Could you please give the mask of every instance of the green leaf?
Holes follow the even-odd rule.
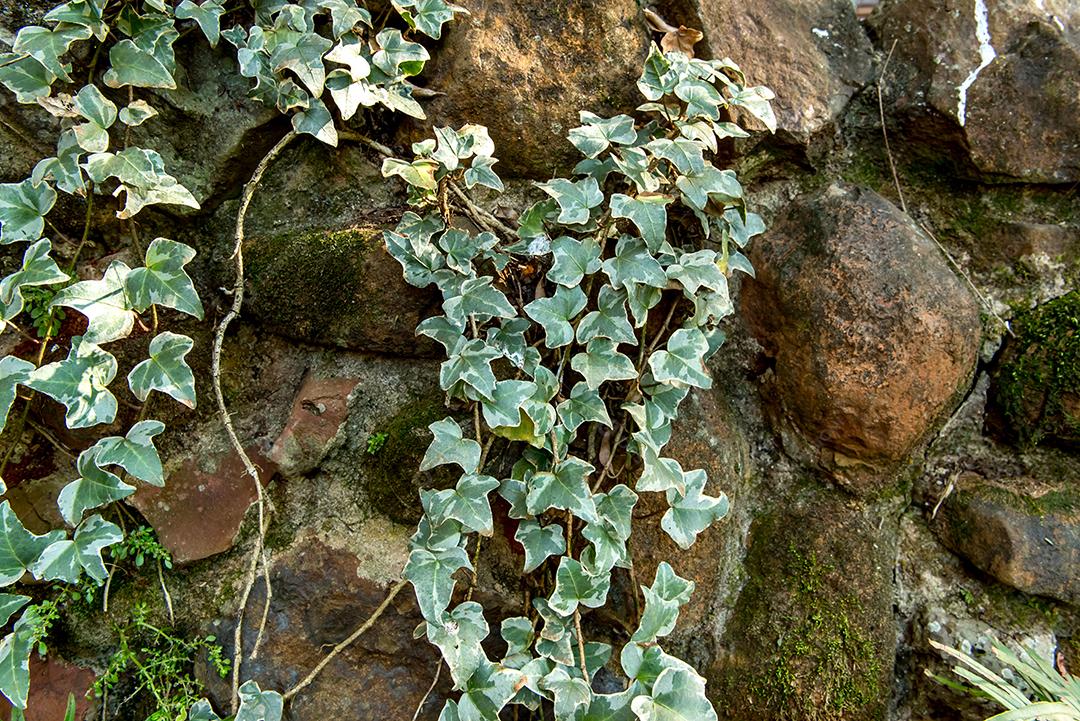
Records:
[[[568,431],[575,432],[583,423],[596,422],[611,428],[612,424],[604,402],[596,389],[591,389],[586,382],[578,382],[571,390],[570,396],[558,405],[557,410],[559,419]]]
[[[20,183],[0,184],[0,243],[7,244],[19,241],[32,241],[39,238],[44,228],[44,217],[52,208],[56,200],[57,194],[51,186],[44,182],[37,184],[28,179]]]
[[[552,241],[553,264],[546,276],[552,282],[572,289],[580,284],[584,276],[593,274],[600,270],[601,264],[599,246],[593,238],[580,241],[568,236],[562,236]]]
[[[578,721],[634,721],[635,717],[631,709],[631,700],[640,693],[633,685],[624,692],[612,694],[593,694],[588,710],[584,714]]]
[[[188,713],[188,721],[223,721],[214,711],[209,701],[205,699],[201,699],[192,705]]]
[[[633,283],[643,284],[658,288],[664,288],[667,284],[667,278],[662,266],[651,254],[646,244],[642,239],[624,235],[617,242],[615,256],[603,261],[603,269],[610,279],[614,288],[618,289]]]
[[[501,193],[505,188],[502,181],[491,167],[499,160],[489,156],[480,156],[473,159],[469,168],[465,170],[463,177],[467,188],[471,189],[475,186],[479,185],[490,188]]]
[[[619,149],[612,157],[619,171],[632,181],[639,193],[649,193],[657,191],[660,186],[660,178],[653,169],[649,156],[640,148],[627,147]]]
[[[487,658],[480,644],[488,636],[489,627],[483,615],[483,610],[479,603],[468,601],[456,606],[444,621],[438,624],[428,623],[426,629],[428,639],[439,648],[455,683],[455,688],[462,689],[477,669]]]
[[[541,565],[549,556],[560,555],[565,551],[564,527],[554,523],[543,526],[538,522],[533,520],[523,520],[519,525],[514,537],[524,548],[525,556],[524,573],[530,573]]]
[[[728,286],[726,277],[717,263],[717,256],[715,251],[706,249],[690,253],[685,253],[680,256],[677,262],[670,265],[666,271],[668,278],[680,284],[690,297],[697,292],[699,288],[704,287],[716,291],[727,291]]]
[[[662,295],[661,289],[643,284],[633,283],[626,287],[628,305],[634,320],[634,327],[642,327],[647,322],[649,310],[657,305],[661,299]]]
[[[200,5],[188,0],[183,0],[177,7],[175,12],[177,19],[192,19],[196,21],[200,29],[212,48],[216,47],[220,37],[220,19],[224,12],[224,8],[215,0],[204,0]]]
[[[20,55],[28,55],[45,67],[52,74],[66,82],[71,82],[67,72],[71,67],[60,59],[73,43],[91,37],[90,29],[79,25],[61,24],[53,30],[38,26],[28,26],[21,28],[15,38],[12,48],[13,52]]]
[[[73,308],[88,318],[88,328],[84,335],[85,342],[99,344],[109,342],[128,336],[133,329],[135,316],[125,290],[126,280],[131,269],[121,261],[112,261],[100,280],[81,281],[65,288],[56,294],[52,302],[52,306],[63,306]]]
[[[198,319],[203,320],[203,308],[192,280],[183,268],[196,256],[195,250],[183,243],[159,237],[152,241],[145,254],[145,267],[132,269],[125,278],[124,287],[133,309],[141,313],[154,304],[181,311]]]
[[[44,20],[55,23],[66,23],[81,26],[90,29],[93,35],[100,41],[104,41],[107,36],[108,29],[103,19],[105,0],[72,0],[56,7],[46,14]]]
[[[31,607],[16,621],[13,631],[0,642],[0,690],[16,709],[26,709],[30,682],[29,667],[29,658],[36,644],[35,628],[38,623],[39,613],[36,607]]]
[[[553,472],[537,472],[529,479],[526,506],[530,515],[539,515],[550,509],[568,510],[578,517],[590,522],[597,520],[596,507],[587,481],[588,477],[595,469],[592,465],[571,455],[556,465]]]
[[[690,386],[706,389],[711,388],[712,381],[705,367],[703,358],[708,349],[708,342],[703,333],[696,328],[676,330],[669,338],[665,349],[656,351],[649,357],[649,365],[656,380],[663,383]]]
[[[107,574],[101,554],[104,549],[123,540],[123,533],[119,527],[105,520],[98,514],[86,519],[80,524],[71,540],[57,540],[45,549],[30,569],[36,578],[47,580],[60,580],[70,583],[77,583],[83,570],[99,584],[105,581]]]
[[[666,236],[667,215],[665,206],[673,200],[672,196],[652,193],[645,193],[634,198],[621,194],[612,194],[610,204],[613,217],[630,219],[638,229],[650,252],[659,252]]]
[[[550,348],[561,347],[573,341],[574,329],[569,322],[586,306],[587,299],[583,291],[578,287],[568,288],[559,286],[553,296],[532,301],[524,307],[525,313],[542,326],[545,332],[545,347]]]
[[[14,356],[5,356],[0,361],[0,432],[6,425],[7,418],[16,396],[17,385],[26,383],[35,367],[33,363]],[[0,480],[0,488],[2,488],[2,480]]]
[[[460,346],[440,367],[440,385],[444,390],[451,391],[459,382],[472,389],[482,398],[491,399],[495,391],[496,381],[490,365],[493,360],[500,357],[499,350],[488,346],[482,339],[474,339]]]
[[[117,153],[97,153],[89,156],[84,166],[94,183],[100,183],[111,177],[117,178],[120,183],[113,196],[125,193],[125,206],[116,214],[119,219],[131,218],[147,205],[156,204],[181,205],[197,209],[201,207],[192,194],[172,176],[164,171],[164,161],[156,151],[131,146]]]
[[[152,390],[163,392],[182,404],[193,410],[196,406],[196,395],[194,373],[186,361],[187,354],[192,350],[194,342],[191,338],[164,330],[150,342],[148,353],[149,357],[132,368],[127,377],[131,391],[141,401],[145,401]]]
[[[703,212],[711,197],[722,203],[742,198],[742,188],[732,170],[719,170],[711,165],[707,165],[702,173],[679,176],[676,180],[676,185],[682,193],[684,202],[692,208]]]
[[[485,661],[477,669],[468,682],[467,686],[458,702],[457,713],[460,721],[498,721],[500,711],[516,694],[522,678],[522,672]]]
[[[552,693],[555,697],[553,709],[556,721],[573,721],[579,708],[588,705],[592,692],[588,682],[580,678],[571,678],[564,668],[558,667],[543,678],[539,684],[540,688]]]
[[[579,561],[563,556],[556,573],[556,588],[549,598],[549,605],[555,612],[565,616],[572,615],[579,605],[589,608],[598,608],[606,603],[610,582],[609,574],[591,575]]]
[[[644,465],[644,469],[636,484],[636,490],[643,492],[660,492],[674,489],[680,492],[685,489],[685,480],[686,476],[679,462],[673,459],[660,457],[657,449],[649,447],[648,443],[643,443],[642,454]],[[634,438],[640,440],[642,435],[635,433]]]
[[[316,100],[323,94],[325,79],[325,67],[322,58],[333,45],[331,41],[313,32],[302,32],[288,37],[285,41],[276,45],[272,51],[270,60],[273,71],[278,72],[288,70],[295,74]]]
[[[729,101],[731,105],[744,108],[753,116],[765,124],[770,131],[776,133],[777,121],[771,106],[770,101],[775,98],[773,91],[762,85],[743,89],[733,95]]]
[[[124,437],[112,436],[98,440],[94,447],[98,449],[97,462],[98,466],[118,465],[131,475],[143,481],[159,487],[164,485],[164,475],[159,455],[153,443],[153,438],[162,433],[165,428],[164,424],[155,420],[143,420],[133,425]]]
[[[428,425],[434,436],[419,467],[422,472],[444,464],[455,464],[461,467],[466,474],[477,473],[481,451],[480,445],[476,440],[463,438],[460,426],[451,416]]]
[[[497,383],[491,400],[482,400],[482,409],[485,422],[492,428],[503,426],[516,426],[520,421],[520,414],[523,404],[537,392],[537,385],[531,381],[515,380],[504,380]]]
[[[41,63],[29,56],[16,53],[0,53],[0,82],[15,94],[17,102],[25,104],[34,104],[37,99],[48,97],[51,92],[51,84],[58,78],[45,67]]]
[[[176,89],[176,84],[172,74],[173,66],[169,59],[172,53],[171,42],[165,41],[168,46],[168,53],[160,51],[148,51],[141,48],[130,39],[122,39],[110,48],[110,69],[105,72],[103,80],[106,85],[113,88],[119,88],[127,85],[143,88]],[[174,37],[178,35],[173,31]]]
[[[107,387],[116,375],[117,363],[115,357],[82,337],[76,337],[71,340],[71,348],[68,355],[64,360],[48,364],[31,372],[29,380],[23,385],[44,394],[65,405],[67,410],[65,420],[69,429],[83,428],[103,423],[111,423],[116,417],[117,401]]]
[[[677,622],[680,607],[688,602],[695,587],[695,583],[679,577],[665,560],[657,566],[654,582],[651,587],[641,587],[645,600],[645,610],[642,616],[637,630],[631,640],[642,644],[654,643],[658,638],[670,634]]]
[[[571,360],[571,367],[583,376],[588,387],[595,390],[606,381],[636,379],[638,374],[632,360],[617,350],[616,343],[606,338],[597,338],[589,342],[584,353],[575,354]]]
[[[152,107],[144,100],[139,99],[133,101],[128,105],[119,111],[119,120],[126,125],[133,127],[138,126],[158,114],[157,110]]]
[[[724,102],[722,96],[712,84],[699,79],[689,79],[679,82],[674,91],[676,96],[687,103],[685,114],[688,118],[703,117],[716,121],[720,119],[719,105]],[[683,172],[690,171],[679,169]]]
[[[584,316],[577,327],[577,339],[579,343],[587,343],[597,338],[606,338],[618,343],[637,345],[637,339],[627,317],[625,302],[626,298],[625,292],[615,290],[605,284],[599,291],[596,310],[592,311]]]
[[[560,210],[557,222],[568,225],[586,224],[590,219],[592,209],[603,203],[604,197],[595,178],[588,177],[578,181],[557,178],[545,183],[539,183],[538,186],[558,203]]]
[[[474,235],[457,228],[450,228],[439,238],[438,245],[446,254],[446,262],[449,267],[464,275],[470,276],[474,274],[472,263],[473,259],[482,252],[489,250],[498,244],[498,240],[490,231]]]
[[[6,626],[11,617],[30,601],[31,597],[14,594],[0,593],[0,626]]]
[[[671,65],[657,46],[653,44],[645,61],[643,72],[637,83],[638,89],[647,100],[658,101],[665,95],[673,91],[678,80],[678,75],[671,70]]]
[[[455,488],[436,491],[422,490],[421,494],[427,516],[434,525],[439,526],[447,519],[453,519],[461,523],[467,530],[489,537],[493,532],[493,521],[488,496],[490,492],[500,486],[500,482],[492,477],[468,473],[460,478]]]
[[[413,76],[419,74],[425,63],[430,57],[428,52],[422,45],[404,40],[400,31],[393,29],[383,29],[376,37],[376,42],[380,49],[372,56],[372,64],[388,76],[392,78]]]
[[[696,539],[697,535],[710,526],[713,521],[723,518],[727,514],[729,507],[728,499],[722,493],[720,497],[713,497],[703,494],[707,476],[704,470],[699,469],[684,474],[685,494],[677,489],[667,489],[667,499],[670,506],[661,519],[661,527],[682,549],[689,549]]]
[[[70,278],[62,272],[50,256],[51,242],[47,239],[40,239],[34,243],[25,251],[21,269],[0,281],[0,309],[3,320],[11,320],[21,313],[24,307],[24,299],[22,292],[23,287],[49,285],[66,281]]]
[[[433,191],[437,189],[438,184],[435,178],[435,172],[439,167],[437,162],[425,159],[421,159],[408,163],[392,158],[385,158],[381,170],[383,177],[389,177],[396,176],[400,177],[409,185],[426,190]]]
[[[331,113],[320,99],[315,98],[310,101],[308,108],[294,114],[291,119],[293,130],[299,133],[311,135],[320,141],[333,147],[337,146],[338,136]]]
[[[455,319],[463,319],[474,316],[479,322],[485,322],[494,317],[501,318],[513,318],[518,314],[502,292],[491,285],[492,277],[484,276],[467,280],[462,283],[460,294],[444,302],[443,307],[448,317]]]
[[[442,0],[395,0],[393,4],[400,14],[405,17],[407,22],[421,32],[434,39],[440,39],[443,25],[453,19],[454,13],[468,13],[463,7],[449,4]]]
[[[77,466],[80,477],[66,485],[59,494],[57,504],[65,520],[73,526],[78,524],[86,510],[103,506],[131,495],[136,491],[134,487],[124,482],[117,476],[100,468],[98,461],[99,449],[96,445],[78,455]]]
[[[654,156],[669,161],[681,174],[698,174],[703,173],[706,165],[701,147],[695,142],[682,138],[671,139],[661,138],[649,142],[646,147]]]
[[[640,721],[716,721],[717,715],[705,693],[705,682],[691,670],[668,668],[661,672],[653,686],[651,696],[641,695],[631,701],[631,708]]]
[[[419,608],[424,619],[431,623],[440,623],[444,613],[450,602],[455,584],[452,573],[461,568],[472,568],[464,549],[459,546],[454,546],[437,552],[422,548],[412,550],[404,571],[404,576],[414,587]]]
[[[272,690],[262,691],[257,683],[252,680],[248,680],[239,687],[240,706],[233,721],[280,721],[283,711],[284,701],[280,693]]]
[[[79,164],[83,152],[77,141],[73,130],[69,129],[61,133],[58,141],[57,156],[43,159],[36,165],[32,173],[31,180],[36,183],[41,183],[48,178],[54,179],[57,187],[66,192],[73,195],[85,195],[85,185],[82,168]]]
[[[8,586],[18,581],[49,546],[66,536],[62,531],[54,531],[38,536],[26,529],[10,506],[10,501],[4,500],[0,505],[0,587]]]
[[[580,120],[584,125],[569,130],[568,139],[588,158],[596,158],[613,143],[628,145],[635,143],[637,136],[632,118],[626,115],[619,115],[612,118],[604,119],[587,111],[580,111]]]

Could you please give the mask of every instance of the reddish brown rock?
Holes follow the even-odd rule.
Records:
[[[70,695],[75,697],[76,703],[75,721],[82,721],[90,716],[93,696],[87,697],[96,678],[95,672],[49,657],[42,659],[36,652],[31,655],[30,666],[30,688],[25,716],[26,721],[62,721],[65,717]],[[0,695],[0,716],[7,719],[11,712],[11,705]]]
[[[181,563],[202,559],[228,550],[234,543],[247,509],[257,498],[256,490],[239,456],[230,449],[213,456],[187,458],[168,476],[164,487],[143,486],[127,500],[144,515],[176,562]],[[277,470],[259,447],[250,447],[245,450],[261,473],[260,480],[265,485]]]
[[[927,236],[904,213],[872,191],[838,183],[793,203],[767,234],[754,243],[753,258],[758,280],[744,284],[742,306],[757,338],[775,362],[775,387],[785,416],[811,447],[818,462],[855,490],[876,490],[888,483],[886,471],[895,470],[940,419],[969,380],[976,360],[981,331],[978,305]]]
[[[294,400],[290,415],[285,427],[269,452],[269,460],[287,475],[299,475],[315,469],[334,443],[347,417],[347,404],[349,395],[359,382],[359,378],[321,378],[309,376],[304,382]]]

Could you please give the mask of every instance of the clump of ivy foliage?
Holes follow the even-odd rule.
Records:
[[[525,210],[512,237],[493,223],[476,235],[455,224],[451,201],[476,184],[501,192],[503,185],[492,169],[495,149],[484,127],[436,128],[436,138],[413,145],[413,160],[385,159],[382,174],[406,180],[414,207],[384,239],[409,283],[442,291],[442,314],[423,320],[416,330],[442,344],[448,354],[438,378],[448,397],[469,407],[471,418],[437,420],[420,470],[450,463],[464,472],[453,488],[421,490],[424,516],[412,540],[405,576],[414,587],[428,640],[439,648],[460,696],[444,705],[440,721],[495,720],[504,707],[551,708],[558,721],[716,719],[701,675],[661,646],[695,587],[661,560],[651,587],[642,587],[645,603],[637,628],[618,654],[625,689],[615,693],[595,693],[593,679],[614,653],[611,645],[584,637],[582,614],[606,605],[615,569],[631,569],[628,547],[638,493],[663,493],[668,505],[661,528],[684,550],[728,509],[727,497],[708,495],[705,470],[687,470],[664,454],[680,404],[693,388],[708,389],[713,383],[705,364],[725,340],[719,323],[733,311],[727,283],[732,271],[754,272],[740,249],[765,227],[758,216],[748,211],[735,172],[716,168],[710,159],[721,139],[747,135],[741,127],[721,119],[731,110],[742,109],[773,127],[770,91],[746,85],[743,73],[731,60],[703,60],[653,46],[637,85],[647,102],[638,108],[642,121],[623,114],[605,119],[585,111],[568,138],[584,156],[571,176],[537,184],[548,197]],[[507,502],[524,555],[523,572],[553,576],[554,582],[534,598],[528,615],[504,619],[499,630],[507,651],[493,661],[481,644],[491,634],[481,606],[470,598],[453,604],[458,569],[476,570],[481,538],[494,533],[489,496],[494,491]],[[490,453],[497,442],[514,465],[508,479],[485,474],[500,463]]]

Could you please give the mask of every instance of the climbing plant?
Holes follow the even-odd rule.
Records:
[[[413,159],[386,158],[381,172],[405,180],[413,207],[384,241],[410,284],[442,291],[442,313],[421,322],[416,331],[439,342],[447,352],[438,379],[450,402],[466,410],[464,418],[450,416],[429,425],[433,438],[419,468],[455,465],[463,472],[453,488],[421,490],[424,515],[414,536],[404,576],[413,585],[427,639],[439,649],[459,696],[444,705],[440,721],[493,721],[507,705],[536,710],[549,703],[557,720],[639,719],[645,721],[715,718],[701,675],[661,646],[695,587],[662,559],[651,585],[642,587],[645,607],[629,640],[618,652],[625,690],[596,694],[594,677],[614,653],[611,644],[587,637],[582,615],[607,603],[616,569],[634,569],[628,547],[639,493],[662,493],[668,506],[659,525],[684,550],[729,508],[727,498],[708,494],[705,470],[687,470],[664,453],[681,403],[692,389],[713,385],[705,363],[725,341],[720,322],[733,312],[728,280],[733,271],[754,272],[742,249],[765,225],[747,207],[736,174],[712,164],[719,140],[748,135],[727,117],[742,112],[774,128],[769,89],[750,86],[731,60],[702,60],[652,47],[637,85],[645,99],[638,119],[626,115],[604,118],[584,111],[568,138],[584,157],[571,176],[537,184],[547,197],[523,211],[513,232],[492,217],[474,213],[476,229],[455,216],[455,204],[470,206],[465,190],[480,185],[499,193],[494,146],[484,127],[436,128],[434,138],[413,145]],[[482,645],[491,629],[471,589],[454,603],[461,569],[475,576],[482,557],[481,538],[493,535],[492,492],[506,500],[515,540],[524,548],[523,573],[539,576],[527,614],[501,621],[504,655],[493,660]]]

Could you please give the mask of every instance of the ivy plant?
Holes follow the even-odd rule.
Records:
[[[462,474],[454,487],[420,491],[424,515],[413,537],[405,575],[414,588],[427,639],[439,649],[459,695],[445,704],[439,721],[495,721],[504,707],[551,708],[557,721],[716,719],[701,676],[691,666],[665,651],[662,645],[695,588],[665,561],[659,563],[635,631],[616,656],[610,644],[586,638],[582,616],[608,603],[615,569],[633,569],[628,545],[640,492],[662,494],[668,505],[660,526],[683,549],[729,510],[725,495],[711,493],[704,469],[686,470],[665,452],[681,403],[693,389],[709,389],[713,383],[706,363],[725,341],[720,322],[733,312],[728,283],[732,272],[754,273],[742,249],[765,225],[746,205],[736,173],[712,164],[718,141],[747,133],[724,117],[747,114],[775,129],[768,88],[748,87],[742,72],[731,60],[710,61],[652,47],[637,85],[646,101],[631,115],[604,118],[584,111],[568,138],[584,157],[571,176],[536,184],[545,197],[523,212],[511,233],[491,222],[470,230],[454,216],[454,200],[478,184],[500,193],[494,145],[484,127],[436,128],[435,138],[412,145],[413,159],[386,159],[382,174],[407,182],[413,207],[384,240],[411,285],[439,288],[443,314],[422,321],[417,332],[437,340],[447,351],[438,379],[450,402],[468,413],[431,423],[432,440],[420,467],[456,466]],[[491,494],[506,500],[515,540],[524,548],[522,572],[537,576],[529,614],[503,620],[498,631],[507,651],[494,659],[483,642],[493,633],[479,604],[456,593],[463,568],[475,579],[481,539],[494,533]],[[623,691],[596,693],[594,676],[604,666],[623,674]],[[498,473],[503,459],[514,461],[507,478]]]

